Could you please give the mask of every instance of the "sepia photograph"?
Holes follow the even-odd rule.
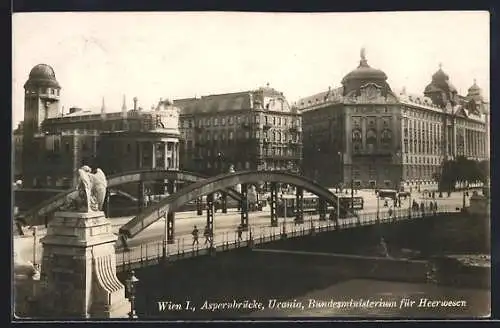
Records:
[[[12,20],[12,251],[11,317],[16,321],[268,320],[313,319],[474,319],[491,317],[490,172],[490,14],[486,11],[417,11],[411,12],[301,13],[239,12],[67,12],[13,13]]]

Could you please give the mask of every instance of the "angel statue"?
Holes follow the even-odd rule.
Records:
[[[87,166],[82,166],[78,171],[78,180],[76,190],[76,192],[70,194],[62,210],[68,210],[78,212],[84,212],[97,211],[101,210],[105,199],[107,184],[106,178],[102,170],[98,168],[95,174],[91,174],[91,169]]]
[[[98,211],[102,210],[103,205],[105,200],[107,187],[107,180],[105,174],[100,168],[96,168],[96,173],[90,175],[92,181],[92,185],[91,194],[92,202],[91,206],[93,210]]]

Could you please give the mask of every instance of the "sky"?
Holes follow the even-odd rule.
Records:
[[[393,91],[405,87],[408,93],[421,94],[440,64],[460,94],[466,94],[474,79],[489,99],[490,40],[488,11],[461,12],[316,13],[239,13],[235,12],[147,13],[19,13],[13,14],[13,126],[23,119],[24,101],[23,86],[32,67],[40,63],[51,65],[61,86],[61,105],[66,113],[71,106],[99,111],[103,97],[108,112],[120,111],[124,94],[129,108],[133,107],[132,99],[137,96],[139,106],[148,109],[162,98],[174,99],[258,89],[267,84],[283,93],[289,102],[340,86],[342,78],[359,65],[360,49],[364,46],[369,66],[385,71]]]

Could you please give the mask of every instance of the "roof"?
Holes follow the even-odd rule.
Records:
[[[174,105],[181,109],[181,114],[187,115],[185,114],[211,113],[227,111],[234,111],[248,109],[252,108],[252,96],[251,92],[239,92],[233,93],[204,96],[200,98],[195,98],[174,100]]]
[[[52,67],[46,64],[39,64],[34,66],[30,72],[28,81],[26,82],[24,87],[36,86],[38,87],[43,86],[41,87],[46,87],[61,88],[56,78],[55,73]]]
[[[343,91],[343,87],[339,87],[337,88],[333,88],[335,89],[330,88],[326,91],[321,92],[307,97],[302,98],[297,101],[297,105],[300,109],[301,108],[312,106],[318,104],[324,103],[332,99],[332,98],[341,97]]]

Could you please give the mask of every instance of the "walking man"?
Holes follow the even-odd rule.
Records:
[[[238,241],[242,241],[242,236],[243,228],[241,224],[239,225],[238,225],[237,229]]]
[[[196,242],[197,245],[199,245],[198,236],[199,232],[196,225],[195,224],[193,231],[192,230],[193,241],[192,246],[194,246]]]
[[[205,245],[209,243],[210,239],[210,230],[207,224],[204,229],[204,233],[205,241],[204,243]]]

